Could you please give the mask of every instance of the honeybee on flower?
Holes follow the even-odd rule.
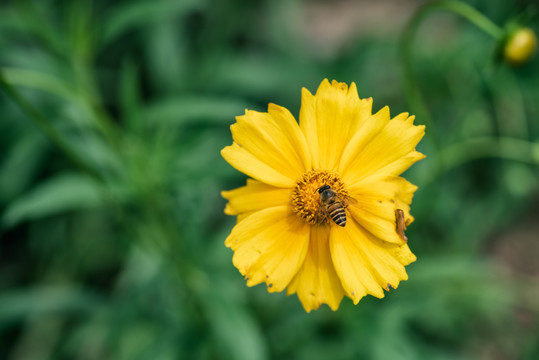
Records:
[[[407,280],[405,266],[416,260],[406,241],[403,227],[413,221],[409,206],[417,187],[398,175],[425,156],[414,149],[424,134],[424,126],[413,125],[414,117],[402,112],[391,120],[388,106],[372,115],[372,98],[360,99],[355,85],[323,80],[314,96],[306,88],[302,89],[302,102],[298,124],[290,112],[281,106],[270,104],[266,113],[247,110],[231,127],[234,143],[221,151],[222,156],[235,168],[249,176],[246,186],[222,193],[228,202],[224,213],[237,216],[237,223],[224,243],[234,251],[233,263],[245,277],[249,287],[265,282],[270,293],[286,290],[288,295],[296,293],[307,313],[325,303],[335,311],[346,294],[356,305],[367,293],[382,299],[384,290],[395,289],[401,280]]]

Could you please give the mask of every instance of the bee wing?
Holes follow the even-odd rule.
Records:
[[[346,207],[350,205],[354,205],[357,204],[358,201],[354,198],[350,196],[338,195],[338,196],[344,207]]]

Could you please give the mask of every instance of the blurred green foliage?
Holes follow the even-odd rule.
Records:
[[[299,113],[301,86],[314,91],[324,77],[357,83],[361,97],[374,97],[376,110],[388,104],[393,113],[422,111],[407,102],[402,80],[403,59],[398,57],[399,30],[387,31],[387,21],[350,37],[345,45],[330,53],[320,51],[302,28],[307,9],[323,1],[199,1],[195,0],[121,1],[90,1],[20,0],[0,4],[0,66],[8,85],[0,94],[0,201],[1,211],[0,278],[0,347],[3,359],[473,359],[539,359],[539,278],[538,257],[539,59],[515,70],[499,62],[496,50],[501,44],[453,13],[432,13],[419,24],[410,49],[411,81],[430,113],[426,137],[418,149],[429,156],[405,175],[419,187],[412,208],[416,221],[408,230],[408,239],[419,260],[408,267],[410,279],[384,299],[364,298],[357,307],[347,298],[336,313],[325,307],[306,315],[297,299],[280,294],[268,294],[263,286],[248,288],[231,262],[232,252],[222,244],[235,220],[222,214],[225,203],[218,192],[243,185],[246,178],[223,161],[218,150],[231,143],[229,126],[246,108],[263,111],[271,101]],[[538,33],[537,5],[534,1],[473,0],[470,4],[499,25],[522,20]],[[21,96],[15,102],[10,86]]]

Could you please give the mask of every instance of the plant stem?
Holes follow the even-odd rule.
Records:
[[[525,140],[509,137],[492,137],[487,136],[483,137],[478,137],[463,141],[449,146],[440,151],[439,157],[443,159],[444,167],[444,171],[455,168],[468,162],[478,159],[492,157],[525,163],[539,167],[539,143],[535,143]],[[434,171],[429,174],[429,178],[423,184],[427,184],[437,179],[441,172]]]
[[[404,31],[399,44],[399,53],[402,65],[402,74],[406,95],[410,104],[417,115],[430,129],[434,136],[435,142],[437,138],[428,109],[414,80],[413,69],[411,61],[411,53],[412,45],[417,29],[426,16],[435,11],[442,10],[453,12],[465,18],[496,40],[501,40],[504,35],[504,31],[482,14],[468,4],[459,1],[451,0],[442,0],[444,1],[429,2],[418,9],[409,22]]]
[[[495,24],[484,15],[468,4],[460,1],[450,0],[442,1],[433,4],[433,9],[438,9],[450,11],[463,17],[475,25],[496,40],[501,40],[505,34],[504,30]]]
[[[465,18],[499,42],[504,37],[504,31],[482,14],[472,7],[464,2],[453,0],[441,0],[427,3],[420,7],[412,17],[405,28],[399,42],[399,54],[401,65],[401,74],[406,98],[412,110],[420,121],[426,125],[433,143],[435,149],[439,156],[435,157],[436,161],[435,168],[432,173],[439,174],[443,172],[444,168],[444,157],[440,155],[441,149],[440,138],[438,135],[430,113],[415,79],[412,63],[412,46],[417,30],[422,22],[430,13],[440,10],[450,11]]]

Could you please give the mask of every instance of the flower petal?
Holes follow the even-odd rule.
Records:
[[[347,146],[340,161],[339,170],[345,177],[348,172],[347,169],[351,168],[351,163],[354,162],[355,158],[373,139],[376,136],[386,127],[390,120],[390,116],[389,107],[386,106],[376,113],[371,115],[359,131],[354,134]]]
[[[226,161],[235,168],[249,176],[263,182],[277,187],[290,188],[295,185],[295,181],[272,168],[236,143],[234,143],[230,146],[228,146],[221,150],[221,154]]]
[[[306,88],[302,88],[302,95],[300,113],[300,119],[299,124],[308,144],[310,150],[312,161],[312,169],[320,168],[318,142],[318,136],[316,122],[316,99]]]
[[[328,304],[331,309],[336,311],[344,295],[344,291],[337,275],[330,255],[329,246],[330,226],[312,226],[310,233],[310,242],[308,252],[303,265],[288,287],[287,291],[287,295],[296,293],[304,308],[308,312],[319,308],[323,302]]]
[[[410,212],[410,206],[414,193],[418,187],[412,184],[402,177],[396,176],[382,177],[370,177],[358,183],[352,185],[348,189],[352,197],[358,201],[348,208],[358,222],[368,229],[370,227],[363,222],[370,220],[370,216],[363,217],[354,207],[358,208],[363,211],[387,220],[392,223],[389,226],[389,231],[393,231],[391,227],[395,228],[395,210],[400,209],[404,211],[406,225],[412,223],[414,219]],[[372,233],[383,239],[384,239],[383,233]],[[390,237],[387,241],[399,243],[395,241],[390,241],[394,237]]]
[[[246,284],[250,287],[265,281],[268,285],[268,292],[282,291],[296,274],[304,260],[309,242],[309,225],[299,220],[297,216],[290,213],[288,206],[278,206],[254,212],[236,225],[224,244],[234,250],[233,263],[248,280]]]
[[[222,196],[229,201],[225,209],[225,213],[229,215],[237,215],[241,213],[250,212],[281,205],[285,205],[290,202],[290,196],[291,190],[287,189],[279,188],[259,182],[248,178],[247,185],[233,190],[221,192]]]
[[[283,176],[295,181],[311,166],[305,139],[293,117],[287,110],[276,105],[270,104],[268,113],[246,110],[245,115],[236,117],[237,122],[231,126],[232,135],[235,143],[255,158]]]
[[[300,128],[296,120],[289,110],[276,104],[270,103],[268,106],[268,112],[272,117],[276,123],[283,131],[289,143],[294,147],[300,162],[299,166],[303,165],[302,169],[306,171],[310,170],[312,166],[311,161],[311,156],[305,137]]]
[[[302,89],[302,104],[300,114],[300,126],[306,138],[313,157],[313,168],[321,168],[336,172],[341,157],[345,148],[349,141],[363,123],[370,117],[372,105],[372,99],[359,99],[356,87],[353,82],[349,87],[344,83],[339,83],[334,80],[331,84],[326,78],[320,85],[314,97],[307,89]]]
[[[404,210],[405,218],[405,222],[407,226],[414,221],[413,217],[410,213],[410,206],[414,194],[417,189],[417,186],[412,184],[403,178],[401,177],[396,177],[392,178],[388,178],[388,180],[394,183],[396,187],[396,208]]]
[[[376,272],[372,267],[364,251],[360,245],[361,240],[354,238],[350,229],[353,225],[348,223],[348,227],[331,232],[330,249],[333,262],[337,273],[347,296],[351,298],[356,305],[361,298],[369,294],[379,298],[384,298],[384,293],[376,277]]]
[[[386,243],[374,237],[360,226],[356,221],[352,220],[348,226],[340,231],[333,231],[331,235],[330,244],[332,258],[338,275],[347,294],[356,304],[366,293],[380,298],[384,297],[383,289],[397,288],[399,281],[408,279],[404,265],[416,259],[410,257],[411,251],[408,255],[409,248],[405,245],[400,246]]]
[[[414,163],[425,156],[415,150],[415,147],[424,135],[424,125],[417,126],[413,125],[414,116],[408,117],[408,114],[402,113],[391,120],[387,124],[379,133],[365,135],[365,139],[353,139],[346,151],[346,157],[340,165],[343,177],[347,179],[347,184],[351,185],[364,179],[370,176],[395,176],[399,175]],[[371,124],[368,128],[375,132],[378,127]],[[374,115],[370,121],[375,121]],[[363,135],[355,135],[359,138]]]
[[[359,185],[349,188],[351,195],[356,201],[346,208],[353,218],[364,228],[377,237],[386,241],[397,244],[402,245],[404,240],[400,237],[396,231],[396,223],[395,212],[397,208],[395,201],[398,188],[394,182],[381,180],[372,182],[363,182]]]
[[[412,253],[407,243],[401,246],[393,246],[386,243],[382,243],[382,246],[386,248],[391,254],[395,259],[405,266],[417,260],[416,256]]]

